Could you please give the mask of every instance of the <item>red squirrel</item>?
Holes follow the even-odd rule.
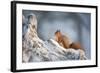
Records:
[[[80,49],[84,50],[83,49],[80,43],[76,42],[72,42],[67,36],[63,35],[62,34],[60,31],[61,30],[57,30],[55,33],[55,39],[59,44],[61,46],[67,49],[70,48],[72,48],[76,50]]]

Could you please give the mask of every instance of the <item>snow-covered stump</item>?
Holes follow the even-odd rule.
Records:
[[[47,40],[49,41],[44,41],[39,38],[37,34],[37,20],[35,15],[33,14],[31,15],[29,15],[28,22],[29,20],[28,24],[28,28],[26,32],[24,33],[24,37],[22,43],[22,60],[24,63],[29,62],[36,62],[51,61],[57,61],[72,60],[86,60],[85,52],[82,50],[75,50],[72,48],[66,49],[60,46],[55,40],[51,39]]]
[[[84,51],[80,49],[76,50],[72,48],[66,49],[59,45],[55,40],[51,39],[50,40],[49,39],[47,43],[46,41],[46,44],[49,48],[49,52],[50,52],[56,55],[56,53],[60,61],[61,60],[86,60],[87,59],[85,55],[85,52]]]

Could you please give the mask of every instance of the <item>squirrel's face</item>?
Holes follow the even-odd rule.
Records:
[[[60,32],[56,32],[55,35],[55,40],[58,41],[59,41],[60,36],[61,38],[61,33]]]

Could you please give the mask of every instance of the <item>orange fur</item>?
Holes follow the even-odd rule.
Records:
[[[68,48],[72,48],[76,50],[78,49],[82,49],[83,51],[83,49],[80,43],[70,43],[70,39],[66,36],[61,34],[61,32],[60,31],[56,31],[55,34],[55,39],[59,44],[60,45],[65,48],[68,49]]]
[[[56,31],[58,32],[55,32],[55,37],[57,38],[55,38],[58,43],[63,47],[67,49],[68,47],[69,49],[70,42],[69,38],[67,36],[63,35],[62,35],[60,31]]]
[[[70,48],[75,48],[73,49],[77,50],[79,49],[84,50],[81,45],[81,44],[77,42],[78,43],[74,42],[76,43],[72,43],[70,46]]]

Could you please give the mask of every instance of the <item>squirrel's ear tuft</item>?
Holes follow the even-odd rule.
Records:
[[[60,32],[60,29],[56,31],[56,32]]]
[[[59,30],[58,29],[55,33],[55,34],[61,31]]]

